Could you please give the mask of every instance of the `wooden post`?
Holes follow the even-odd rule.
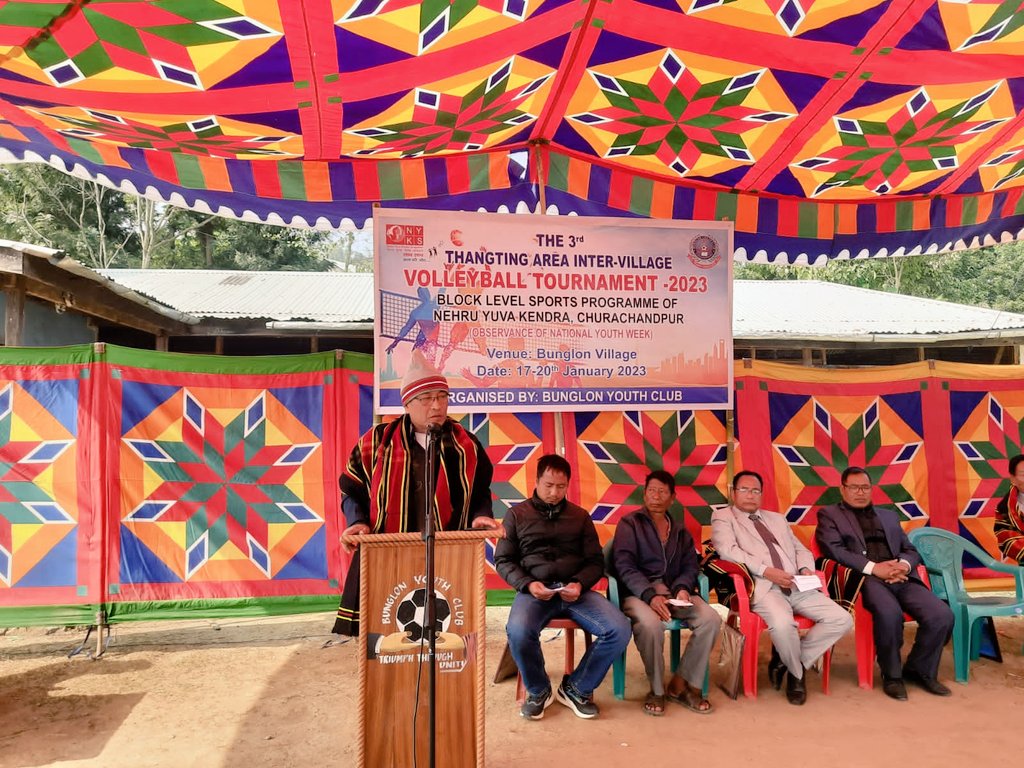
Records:
[[[731,486],[735,472],[735,468],[734,464],[735,458],[734,454],[735,450],[734,432],[735,416],[735,404],[733,410],[726,411],[726,436],[727,458],[727,465],[726,469],[728,486]]]
[[[565,442],[563,424],[563,412],[555,412],[552,414],[554,421],[555,452],[560,455],[564,456],[565,452]]]
[[[216,335],[214,339],[214,354],[220,356],[224,355],[224,337],[220,335]]]
[[[166,352],[168,349],[169,338],[166,333],[160,333],[155,336],[155,347],[157,351]]]
[[[13,285],[5,290],[6,301],[5,314],[5,328],[4,345],[10,347],[23,345],[25,301],[26,297],[25,278],[19,275],[14,277]]]
[[[317,353],[319,350],[319,337],[315,335],[310,337],[310,353]]]

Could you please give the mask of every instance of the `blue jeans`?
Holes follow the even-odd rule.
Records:
[[[626,649],[631,636],[631,624],[625,615],[600,594],[587,590],[574,602],[565,602],[558,595],[547,601],[538,600],[528,593],[517,593],[511,609],[506,630],[511,653],[522,676],[525,688],[530,695],[538,695],[549,689],[550,683],[545,669],[539,636],[542,629],[554,618],[569,618],[596,638],[568,679],[570,684],[581,695],[589,697],[604,678],[613,661]]]

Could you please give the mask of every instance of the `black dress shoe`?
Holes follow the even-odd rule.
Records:
[[[797,678],[791,673],[787,673],[787,679],[786,696],[790,704],[799,705],[803,705],[806,701],[807,697],[805,683],[803,678]]]
[[[912,669],[904,669],[904,679],[917,685],[926,691],[934,695],[941,696],[951,696],[952,692],[950,689],[936,679],[932,677],[922,675]]]
[[[773,646],[772,655],[768,667],[768,674],[770,682],[775,690],[780,690],[784,677],[786,673],[786,667]]]
[[[883,677],[883,690],[885,694],[891,698],[901,701],[906,701],[908,697],[905,685],[901,678],[897,678]]]

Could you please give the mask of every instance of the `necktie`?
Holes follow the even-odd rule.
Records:
[[[783,566],[781,557],[778,550],[779,546],[777,539],[763,521],[757,514],[752,514],[750,519],[755,528],[765,543],[768,549],[773,567],[781,570],[785,570]],[[780,588],[784,594],[790,594],[790,589]]]

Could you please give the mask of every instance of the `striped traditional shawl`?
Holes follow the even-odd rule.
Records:
[[[1015,560],[1019,563],[1024,564],[1024,517],[1019,506],[1019,491],[1015,486],[1011,486],[1009,493],[997,506],[994,528],[997,542],[1003,557]]]
[[[828,595],[846,610],[851,611],[858,596],[863,582],[863,575],[830,559],[822,557],[818,559],[816,567],[824,573]],[[735,592],[734,580],[731,573],[720,565],[721,560],[710,540],[705,540],[702,545],[701,568],[708,577],[711,588],[715,590],[719,604],[728,605]],[[753,577],[745,566],[730,562],[730,567],[739,570],[743,578],[748,597],[752,597],[755,585]]]
[[[369,509],[371,531],[377,534],[419,530],[417,512],[408,508],[412,480],[410,449],[411,441],[415,441],[409,417],[406,415],[389,423],[377,425],[361,437],[354,448],[340,480],[341,490],[345,495],[353,497],[362,508]],[[435,522],[440,530],[455,530],[467,527],[470,521],[473,482],[480,458],[480,444],[460,425],[449,418],[442,434],[439,455],[439,468],[434,499]]]
[[[819,557],[816,561],[816,567],[824,574],[827,591],[831,599],[848,611],[852,611],[864,580],[864,574],[826,557]]]
[[[708,578],[710,588],[714,590],[719,604],[728,606],[735,593],[735,587],[732,572],[728,571],[720,565],[722,561],[710,539],[702,542],[701,569]],[[746,566],[730,562],[729,567],[739,571],[743,578],[748,598],[752,597],[754,591],[755,581]]]

